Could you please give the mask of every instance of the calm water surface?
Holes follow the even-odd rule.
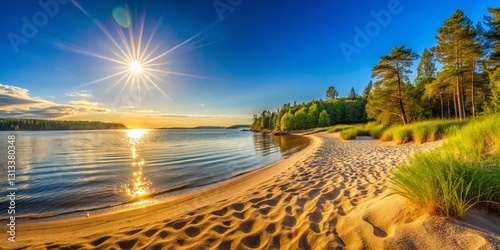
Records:
[[[160,201],[184,190],[214,184],[267,165],[303,148],[309,143],[309,139],[297,136],[272,136],[241,131],[236,129],[170,129],[166,130],[109,130],[87,131],[1,131],[0,136],[3,145],[7,145],[7,135],[16,134],[16,184],[17,190],[16,218],[32,218],[77,212],[85,212],[103,209],[119,209],[129,206],[136,206]],[[0,157],[2,186],[7,187],[7,149],[2,146]],[[4,194],[0,197],[1,217],[7,216],[8,200]]]

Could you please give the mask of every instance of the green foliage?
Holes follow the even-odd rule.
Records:
[[[297,105],[284,104],[282,108],[275,112],[263,111],[260,116],[254,114],[254,120],[251,127],[251,131],[260,131],[264,129],[278,131],[276,130],[288,131],[296,129],[306,129],[318,127],[324,127],[336,124],[343,124],[348,123],[350,124],[366,122],[367,118],[365,110],[366,100],[362,99],[357,99],[353,100],[346,98],[338,98],[336,99],[327,101],[319,100],[314,100],[308,103],[304,103]],[[288,124],[283,124],[283,118],[286,113],[290,114],[292,118],[287,117]]]
[[[304,129],[309,128],[309,122],[307,112],[308,111],[304,108],[302,108],[294,114],[294,116],[295,124],[294,129]]]
[[[500,212],[500,160],[500,116],[496,115],[479,119],[471,122],[448,137],[443,146],[434,150],[417,154],[409,163],[395,170],[391,188],[395,194],[402,195],[418,208],[425,210],[433,214],[459,218],[463,217],[464,213],[470,208],[476,206],[486,207],[495,211]]]
[[[357,130],[355,128],[351,128],[351,129],[342,130],[339,135],[341,139],[345,140],[349,140],[356,139],[357,134]]]
[[[334,86],[329,86],[326,92],[326,99],[328,100],[332,100],[338,97],[338,93]]]
[[[409,122],[409,116],[404,107],[409,105],[409,102],[414,102],[413,97],[410,93],[412,89],[407,76],[411,72],[410,68],[413,60],[417,59],[419,56],[403,46],[397,46],[389,54],[380,58],[380,62],[372,68],[372,77],[379,79],[375,83],[375,87],[368,97],[367,111],[368,117],[374,119],[383,124],[388,125],[396,122],[395,118],[399,117],[404,125]]]
[[[323,110],[319,115],[318,123],[318,127],[327,127],[331,125],[330,120],[330,118],[327,111],[325,110]]]
[[[355,91],[354,87],[352,87],[348,96],[348,98],[354,100],[358,98],[358,95]]]
[[[281,125],[281,131],[287,131],[295,129],[295,125],[293,119],[294,121],[294,116],[289,112],[287,112],[282,118],[280,123]]]
[[[84,130],[107,129],[127,129],[123,124],[115,123],[110,123],[94,121],[79,121],[57,120],[34,119],[14,118],[0,118],[0,130]]]
[[[367,97],[368,99],[368,97],[371,92],[373,88],[373,81],[370,80],[370,81],[365,88],[363,92],[363,96],[362,97],[366,99]]]

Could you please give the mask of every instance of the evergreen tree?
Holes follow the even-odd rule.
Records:
[[[424,49],[421,56],[420,61],[417,67],[417,74],[415,88],[415,97],[421,100],[420,104],[423,113],[420,118],[428,118],[432,117],[433,109],[435,105],[435,102],[438,98],[438,96],[425,96],[424,94],[426,86],[431,83],[435,80],[437,70],[435,66],[435,56],[432,50]]]
[[[373,88],[373,81],[370,80],[370,81],[365,88],[363,92],[363,96],[366,100],[367,99],[369,95]]]
[[[358,96],[356,92],[355,91],[354,87],[352,87],[349,94],[348,98],[353,100],[358,98]]]
[[[338,97],[338,93],[336,89],[335,90],[334,86],[330,86],[330,88],[329,86],[326,92],[326,99],[328,100],[332,100]]]
[[[491,99],[486,109],[491,112],[500,112],[500,7],[496,8],[488,8],[488,12],[492,15],[486,18],[486,25],[490,28],[485,34],[489,47],[490,53],[489,57],[487,61],[487,71],[489,75],[491,88]]]
[[[379,63],[372,69],[372,77],[379,79],[375,84],[375,88],[368,98],[367,110],[369,117],[387,123],[392,121],[391,117],[395,114],[399,116],[404,124],[408,124],[408,116],[404,106],[405,99],[409,99],[407,82],[409,81],[407,74],[411,72],[410,68],[412,64],[412,61],[418,59],[418,55],[414,53],[403,45],[394,48],[389,55],[382,56]]]
[[[438,34],[437,39],[438,45],[436,48],[437,56],[439,60],[444,66],[444,70],[449,72],[446,74],[454,75],[455,79],[455,88],[454,99],[456,103],[458,118],[462,118],[466,116],[465,111],[464,76],[467,70],[467,55],[474,46],[476,34],[472,25],[472,21],[466,17],[462,11],[456,9],[456,12],[446,20],[442,27],[438,29]]]

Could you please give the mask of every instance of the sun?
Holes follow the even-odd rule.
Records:
[[[130,70],[133,74],[134,73],[138,74],[142,72],[142,67],[141,63],[137,61],[133,61],[130,65]]]
[[[98,79],[82,84],[81,86],[105,82],[111,85],[103,92],[106,92],[117,86],[121,86],[118,95],[122,94],[124,90],[128,88],[130,93],[135,92],[140,93],[141,89],[149,91],[155,91],[160,93],[171,101],[173,101],[158,84],[163,83],[167,83],[166,77],[174,75],[186,77],[191,77],[209,79],[214,78],[173,71],[167,68],[173,64],[166,58],[171,54],[182,46],[189,45],[193,46],[203,40],[200,36],[204,31],[198,33],[168,49],[162,48],[161,43],[154,45],[155,41],[154,37],[161,24],[160,22],[153,23],[153,27],[150,32],[149,37],[145,35],[146,19],[145,14],[140,17],[132,18],[130,14],[130,10],[127,8],[119,11],[122,16],[118,19],[114,15],[116,32],[109,31],[107,27],[96,19],[93,20],[96,25],[109,40],[111,46],[109,55],[105,54],[98,54],[88,51],[83,50],[72,45],[58,44],[59,47],[72,52],[105,60],[116,65],[115,71]],[[88,15],[84,10],[80,8],[84,14]]]

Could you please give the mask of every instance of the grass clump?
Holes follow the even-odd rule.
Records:
[[[380,140],[385,142],[390,141],[392,141],[393,140],[394,128],[388,128],[390,129],[386,129],[382,134],[380,138]]]
[[[393,132],[393,141],[397,144],[403,144],[408,142],[412,140],[412,129],[407,126],[402,126],[395,128]]]
[[[391,183],[391,188],[394,194],[402,195],[418,208],[430,212],[431,214],[457,218],[462,218],[467,210],[473,207],[483,207],[500,214],[500,125],[500,114],[475,120],[462,128],[456,128],[466,123],[455,123],[448,128],[454,128],[454,134],[447,134],[447,140],[442,147],[426,152],[416,154],[409,163],[395,170]],[[421,128],[417,128],[418,133],[423,133]]]
[[[351,125],[346,125],[340,124],[329,128],[327,131],[329,133],[341,132],[341,131],[353,128],[355,126]]]
[[[384,126],[382,124],[376,125],[378,124],[374,124],[372,125],[368,124],[367,127],[368,133],[372,138],[377,139],[381,138],[382,135],[385,130]]]
[[[340,132],[340,138],[344,140],[349,140],[356,139],[357,133],[357,129],[353,128],[349,129],[343,130]]]
[[[420,144],[424,143],[429,139],[430,142],[430,131],[438,127],[436,126],[432,127],[425,124],[416,124],[413,128],[412,133],[415,143]],[[433,137],[433,141],[434,141],[436,137]]]
[[[331,125],[330,127],[326,127],[316,128],[312,131],[312,133],[316,133],[325,132],[332,128]]]

